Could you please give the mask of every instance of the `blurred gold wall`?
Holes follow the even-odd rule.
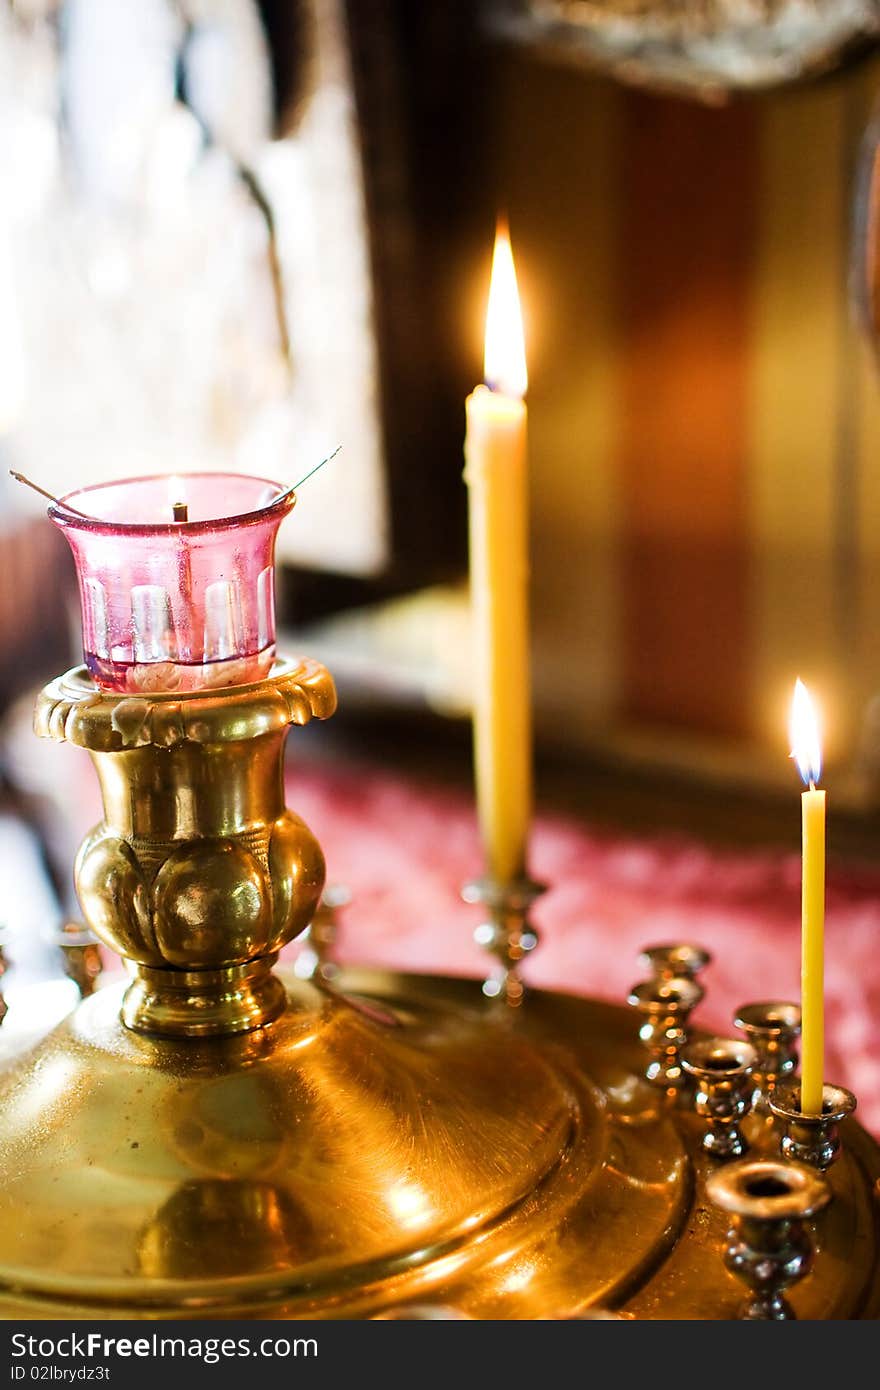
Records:
[[[852,766],[862,745],[866,703],[880,688],[880,427],[877,368],[848,307],[853,174],[859,142],[880,81],[880,58],[819,84],[712,109],[642,94],[508,50],[498,57],[494,145],[501,153],[499,187],[508,204],[526,309],[530,352],[536,688],[542,725],[576,741],[643,739],[649,747],[729,750],[747,770],[783,753],[788,698],[797,673],[813,685],[824,706],[829,756]]]

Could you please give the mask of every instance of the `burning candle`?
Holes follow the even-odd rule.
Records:
[[[791,708],[790,731],[792,755],[808,788],[802,795],[802,1030],[801,1113],[821,1115],[824,1077],[824,929],[825,907],[825,792],[816,787],[821,771],[821,751],[817,713],[805,685],[797,679]]]
[[[526,449],[527,410],[523,399],[527,386],[523,328],[512,251],[506,227],[499,223],[494,250],[485,333],[484,385],[478,386],[467,400],[466,479],[469,490],[470,577],[474,640],[474,754],[478,812],[488,874],[504,884],[524,874],[531,807],[531,731],[528,638],[528,527]]]

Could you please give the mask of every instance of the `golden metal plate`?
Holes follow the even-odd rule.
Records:
[[[10,1318],[364,1317],[412,1302],[446,1303],[476,1318],[566,1318],[600,1304],[640,1317],[732,1317],[744,1294],[720,1262],[723,1217],[704,1208],[696,1121],[667,1109],[640,1076],[633,1017],[623,1008],[537,991],[516,1011],[486,1002],[475,982],[350,969],[331,993],[282,973],[291,1004],[277,1021],[245,1035],[198,1039],[158,1038],[132,1032],[119,1023],[120,987],[100,989],[28,1054],[7,1060],[0,1083],[2,1190],[0,1194],[0,1315]],[[816,1272],[792,1293],[800,1316],[849,1317],[878,1315],[876,1205],[880,1154],[862,1130],[848,1121],[844,1156],[831,1173],[837,1199],[819,1223]]]

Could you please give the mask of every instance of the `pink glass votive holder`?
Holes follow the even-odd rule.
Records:
[[[122,692],[169,691],[231,686],[264,678],[275,658],[274,549],[278,526],[295,504],[295,496],[273,481],[234,474],[202,473],[130,479],[73,491],[48,509],[50,518],[64,533],[74,554],[81,594],[84,660],[99,687]]]

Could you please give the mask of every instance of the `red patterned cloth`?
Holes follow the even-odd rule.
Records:
[[[706,945],[715,959],[702,977],[708,994],[695,1017],[704,1027],[730,1034],[734,1009],[749,1000],[799,998],[800,908],[800,857],[752,850],[723,852],[687,839],[600,834],[569,818],[539,816],[533,842],[533,873],[552,887],[534,910],[542,940],[526,972],[535,984],[622,1001],[639,974],[638,949],[653,942],[688,940]],[[294,769],[289,777],[288,802],[309,824],[325,847],[329,878],[350,888],[353,900],[342,916],[341,958],[408,969],[467,974],[480,973],[485,959],[471,939],[479,911],[460,902],[458,886],[480,869],[480,855],[472,806],[466,796],[421,786],[377,769],[321,768]],[[850,868],[829,870],[826,941],[827,1077],[855,1090],[863,1124],[880,1133],[880,871]]]

